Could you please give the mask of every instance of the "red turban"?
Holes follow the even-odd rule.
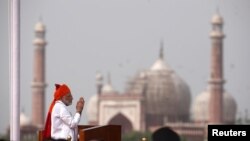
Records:
[[[54,94],[54,98],[51,104],[48,112],[47,117],[45,124],[44,130],[43,132],[43,136],[45,139],[50,138],[51,138],[51,113],[56,101],[59,100],[60,100],[60,98],[70,93],[71,93],[69,88],[66,84],[58,85],[60,84],[55,84],[56,89],[55,90]]]

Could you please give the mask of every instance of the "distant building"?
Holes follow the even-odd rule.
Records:
[[[44,123],[45,111],[45,89],[46,85],[45,80],[45,47],[47,43],[45,40],[45,36],[46,30],[45,26],[42,22],[38,22],[35,26],[35,38],[33,42],[34,46],[35,46],[34,55],[33,75],[33,79],[31,87],[32,91],[32,124],[38,127],[39,128],[43,128]]]
[[[22,112],[20,115],[20,130],[21,128],[20,137],[21,139],[19,140],[26,141],[30,141],[37,140],[37,132],[38,128],[36,126],[32,125],[30,120],[28,116],[24,114],[26,113]]]
[[[37,132],[38,128],[36,126],[32,125],[30,118],[24,113],[24,112],[23,110],[20,114],[20,140],[23,141],[33,141],[37,140]],[[7,133],[8,138],[10,135],[10,129],[8,126]]]
[[[228,124],[234,124],[236,120],[236,115],[237,105],[233,97],[224,90],[223,86],[225,82],[223,76],[223,42],[224,34],[222,30],[223,24],[223,19],[217,12],[212,19],[212,30],[210,33],[212,43],[211,50],[211,58],[210,77],[207,89],[196,97],[193,103],[191,103],[191,98],[190,89],[187,83],[165,62],[163,52],[163,44],[162,42],[159,57],[151,67],[150,69],[137,73],[129,82],[126,91],[123,93],[118,93],[112,86],[110,78],[108,78],[108,84],[103,84],[103,77],[99,72],[96,77],[97,94],[91,97],[87,106],[87,111],[89,122],[89,124],[98,124],[102,125],[109,124],[121,124],[123,133],[131,131],[154,131],[159,128],[164,126],[168,126],[189,141],[201,141],[206,138],[207,126],[208,123],[215,124],[219,123]]]

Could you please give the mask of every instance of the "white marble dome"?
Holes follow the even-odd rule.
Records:
[[[128,93],[135,94],[140,94],[145,95],[146,103],[146,114],[150,117],[159,117],[159,122],[160,120],[167,121],[189,121],[189,115],[191,99],[190,89],[186,82],[178,76],[164,60],[163,57],[163,53],[161,50],[160,56],[155,62],[149,70],[143,71],[135,75],[129,83],[127,89]]]
[[[97,109],[98,109],[97,106],[98,102],[97,104],[98,100],[98,95],[95,95],[91,96],[87,104],[86,110],[89,122],[90,121],[97,121],[97,114],[98,116]]]
[[[104,85],[102,89],[102,94],[112,94],[116,92],[110,83],[108,83]]]
[[[26,113],[22,112],[20,114],[20,126],[24,126],[32,124],[31,123],[31,122],[28,116],[24,114]]]
[[[210,94],[208,90],[204,91],[196,97],[192,106],[191,110],[192,116],[192,120],[196,122],[207,122],[209,117],[209,104]],[[229,93],[225,92],[223,94],[223,121],[226,123],[233,123],[235,122],[236,114],[237,107],[236,102],[232,96]]]

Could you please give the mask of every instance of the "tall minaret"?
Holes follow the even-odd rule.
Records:
[[[33,42],[34,46],[35,46],[33,67],[33,79],[31,87],[32,91],[32,124],[40,128],[42,128],[44,124],[45,110],[45,89],[46,85],[45,80],[45,45],[47,44],[45,40],[45,26],[43,23],[39,22],[35,25],[35,38]]]
[[[210,95],[209,108],[209,123],[216,124],[224,123],[223,122],[223,93],[224,89],[223,86],[224,82],[223,73],[223,42],[224,34],[222,30],[223,24],[223,18],[217,13],[212,18],[212,30],[210,33],[211,40],[212,44],[211,48],[211,63],[210,70],[211,70],[209,82],[209,89],[211,96]]]

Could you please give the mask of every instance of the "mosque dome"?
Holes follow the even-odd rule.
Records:
[[[163,59],[159,58],[160,59],[157,59],[155,63],[154,63],[150,69],[150,70],[155,71],[160,70],[158,71],[163,70],[171,70],[171,68],[165,63]]]
[[[97,121],[97,117],[98,113],[97,114],[98,110],[97,112],[98,106],[97,108],[98,102],[97,104],[98,100],[98,95],[94,95],[91,97],[90,98],[88,102],[86,110],[89,122],[90,121]]]
[[[222,15],[221,17],[218,13],[216,14],[212,17],[211,23],[214,24],[223,24],[223,20]]]
[[[109,83],[108,83],[104,85],[102,89],[102,94],[111,94],[115,93],[115,91],[111,84]]]
[[[103,85],[102,90],[101,88],[101,93],[104,94],[113,94],[117,93],[113,87],[111,83],[111,78],[110,74],[108,74],[107,81],[107,83]]]
[[[163,59],[163,48],[161,48],[160,55],[159,59],[155,62],[149,70],[146,70],[139,73],[130,81],[127,89],[128,93],[141,94],[145,95],[146,103],[146,114],[149,116],[156,117],[156,114],[160,119],[158,120],[167,121],[187,121],[189,118],[189,111],[191,99],[191,95],[190,93],[189,86],[171,69],[169,65],[167,65]]]
[[[20,126],[24,126],[32,124],[31,123],[31,122],[28,116],[24,114],[26,113],[22,112],[20,114]]]
[[[207,90],[203,92],[196,97],[192,106],[191,112],[192,114],[192,120],[196,122],[207,122],[209,117],[209,104],[210,94]],[[233,123],[235,122],[236,114],[237,107],[236,102],[232,96],[229,93],[225,92],[223,94],[223,122],[228,123]]]

